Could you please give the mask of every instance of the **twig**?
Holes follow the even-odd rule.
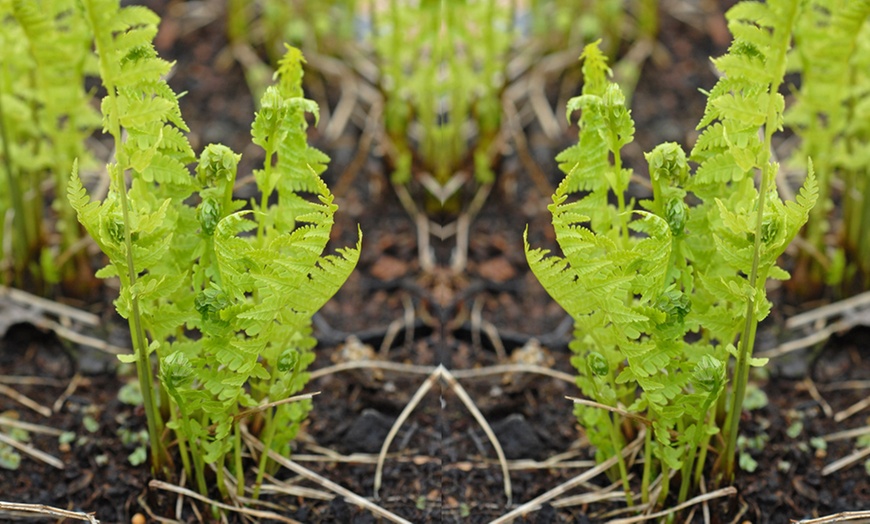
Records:
[[[63,386],[64,382],[60,380],[51,378],[30,376],[4,375],[0,375],[0,384],[32,385],[38,385],[55,387],[59,387]]]
[[[842,458],[837,460],[826,466],[822,470],[822,476],[826,476],[851,465],[869,455],[870,455],[870,447],[866,447]]]
[[[507,500],[507,506],[511,505],[512,499],[512,493],[510,477],[507,461],[502,448],[495,434],[483,415],[463,388],[454,377],[442,364],[437,368],[441,371],[441,375],[448,385],[460,399],[484,431],[494,448],[501,466],[504,479],[504,490]]]
[[[870,380],[849,380],[825,385],[822,386],[822,390],[827,391],[831,391],[849,389],[866,389],[870,388]]]
[[[530,175],[537,189],[541,195],[547,196],[553,194],[554,189],[547,178],[547,176],[529,152],[527,140],[523,131],[522,126],[515,102],[506,99],[503,104],[503,111],[506,117],[506,125],[510,132],[519,159]]]
[[[324,454],[320,455],[316,454],[307,454],[293,453],[294,461],[301,462],[330,462],[360,464],[377,464],[378,460],[378,455],[374,454],[356,453],[349,455],[344,455],[337,453]],[[421,455],[411,456],[407,456],[396,454],[388,454],[387,457],[391,460],[398,462],[407,462],[419,465],[429,463],[438,463],[442,462],[440,458],[436,457]]]
[[[411,524],[410,522],[395,514],[373,503],[351,491],[286,458],[272,450],[268,450],[269,457],[277,463],[292,471],[297,474],[302,476],[342,496],[350,502],[366,509],[379,516],[400,524]],[[245,437],[253,446],[256,449],[261,451],[265,448],[262,442],[255,438],[243,426],[242,430]]]
[[[867,426],[840,431],[823,436],[823,440],[830,442],[838,440],[843,440],[861,436],[866,434],[870,434],[870,425]]]
[[[508,373],[528,373],[544,375],[572,384],[576,384],[576,378],[570,374],[541,366],[526,364],[503,364],[479,368],[456,370],[450,372],[456,379],[477,378]],[[421,375],[429,375],[435,370],[436,366],[423,366],[384,361],[362,360],[342,363],[315,370],[310,372],[310,380],[323,377],[334,373],[356,369],[377,369]]]
[[[41,504],[32,504],[4,502],[0,501],[0,511],[30,513],[56,517],[67,518],[84,521],[94,524],[100,524],[100,521],[95,517],[95,513],[86,513],[66,510]]]
[[[781,356],[796,350],[810,347],[825,341],[838,332],[850,329],[858,322],[854,319],[849,318],[837,321],[800,339],[784,343],[772,349],[758,353],[757,356],[763,358],[771,358]]]
[[[88,312],[34,295],[17,289],[4,286],[0,286],[0,297],[8,296],[12,301],[30,305],[35,309],[48,312],[60,317],[66,317],[83,323],[92,326],[97,326],[100,322],[98,316]]]
[[[710,524],[711,520],[710,515],[710,510],[708,502],[704,501],[702,505],[702,511],[705,524]],[[700,481],[700,489],[702,493],[707,493],[706,484],[704,476],[701,476]],[[687,522],[691,522],[690,518]]]
[[[823,524],[853,520],[866,519],[870,518],[870,510],[863,510],[865,511],[843,512],[819,518],[800,520],[789,519],[792,524]]]
[[[595,461],[589,460],[567,461],[554,463],[542,462],[527,459],[507,460],[507,466],[510,471],[517,471],[539,469],[568,469],[587,468],[595,465]],[[466,461],[442,465],[444,471],[455,470],[466,472],[476,468],[489,468],[494,464],[500,463],[497,459],[486,459],[481,461],[475,462]],[[418,463],[417,461],[412,459],[411,461]]]
[[[172,492],[189,497],[222,509],[256,517],[273,519],[292,524],[301,524],[297,521],[270,511],[264,511],[241,507],[232,506],[227,504],[210,499],[200,494],[188,489],[158,480],[152,479],[149,483],[149,487]]]
[[[870,305],[870,291],[868,291],[841,301],[829,304],[794,316],[788,319],[785,325],[787,329],[791,329],[812,323],[817,320],[826,319],[839,314],[856,309],[864,305]]]
[[[367,113],[361,136],[357,142],[357,149],[352,160],[340,175],[334,186],[333,192],[337,199],[344,196],[355,179],[357,174],[368,157],[376,132],[377,122],[379,122],[383,107],[383,103],[379,102],[373,105]]]
[[[51,427],[29,423],[6,417],[7,416],[0,415],[0,426],[5,426],[22,429],[34,433],[45,434],[55,436],[59,436],[63,434],[63,431]]]
[[[834,422],[841,422],[847,418],[857,413],[870,406],[870,397],[867,397],[862,400],[839,412],[834,415]]]
[[[629,518],[612,520],[610,524],[629,524],[637,522],[641,522],[655,518],[666,516],[691,506],[717,498],[733,495],[737,493],[736,488],[729,486],[709,493],[700,495],[689,500],[672,508],[647,515],[642,515]]]
[[[559,485],[554,488],[492,521],[490,524],[505,524],[526,513],[539,509],[542,504],[559,496],[595,477],[604,472],[617,463],[617,457],[614,456],[585,472]],[[625,456],[631,453],[632,449],[637,448],[642,444],[645,431],[642,431],[636,439],[622,450],[621,454]]]
[[[87,336],[65,327],[58,323],[47,319],[36,319],[32,322],[39,328],[49,330],[55,333],[58,337],[80,345],[93,348],[112,355],[131,354],[133,350],[113,345],[97,338]]]
[[[397,434],[399,429],[412,412],[440,377],[440,365],[421,385],[402,411],[390,429],[381,447],[378,457],[375,474],[373,490],[375,499],[378,499],[378,493],[381,487],[384,463],[388,448]]]
[[[63,393],[56,400],[52,407],[52,412],[59,412],[62,408],[65,402],[76,390],[80,384],[88,381],[77,372],[72,378]]]
[[[334,494],[312,488],[290,484],[279,480],[266,472],[263,476],[273,484],[263,484],[261,487],[261,493],[267,493],[271,492],[284,494],[311,499],[328,500],[332,500],[336,497]],[[298,456],[294,456],[298,461]]]
[[[470,235],[470,228],[474,219],[485,203],[489,195],[493,185],[489,183],[478,188],[466,210],[460,214],[456,221],[456,238],[454,251],[450,266],[453,271],[457,273],[461,272],[465,269],[468,259],[468,254]]]
[[[51,409],[41,405],[28,397],[3,384],[0,384],[0,394],[3,394],[45,417],[50,417],[52,413]]]
[[[31,446],[17,441],[0,432],[0,441],[27,454],[33,458],[41,461],[55,468],[63,470],[65,467],[63,462],[58,459]]]
[[[749,508],[748,503],[741,501],[741,508],[729,524],[737,524],[738,522],[742,522],[743,515],[745,515]]]
[[[284,404],[313,398],[315,396],[321,393],[317,391],[311,393],[303,394],[289,397],[272,402],[256,406],[243,411],[234,416],[235,421],[252,414],[260,412],[270,408]]]
[[[430,375],[436,368],[432,366],[422,366],[383,361],[363,360],[356,360],[342,363],[311,371],[309,380],[317,379],[334,373],[356,369],[377,369],[423,375]]]
[[[586,493],[570,496],[554,501],[551,505],[557,508],[574,506],[593,503],[608,500],[621,500],[625,498],[624,492],[615,490],[623,488],[620,480],[604,488],[600,488],[592,493]]]
[[[648,426],[652,426],[652,421],[641,416],[624,410],[619,408],[584,399],[568,396],[564,397],[570,400],[577,404],[603,409],[621,415],[625,417],[634,419]]]
[[[140,507],[143,508],[150,518],[158,522],[165,524],[186,524],[179,519],[171,519],[157,515],[153,512],[147,502],[145,494],[147,490],[137,497],[137,501]],[[177,514],[180,514],[180,508],[177,507]],[[180,496],[178,500],[182,500]]]
[[[809,376],[805,378],[804,383],[810,395],[821,407],[826,417],[831,418],[833,415],[833,411],[830,405],[822,396],[818,390],[813,380]]]
[[[466,369],[451,371],[452,375],[457,379],[468,378],[473,378],[510,373],[527,373],[538,374],[548,376],[571,384],[576,386],[576,377],[567,373],[555,370],[542,366],[530,364],[502,364],[497,365],[471,369]]]

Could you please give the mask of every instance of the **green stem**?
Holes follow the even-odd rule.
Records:
[[[692,469],[695,459],[697,450],[697,446],[694,445],[695,438],[691,439],[687,457],[684,457],[681,472],[681,482],[680,491],[678,497],[678,504],[683,502],[686,500],[692,481]],[[699,428],[695,427],[694,431],[697,432]]]
[[[263,450],[258,465],[258,470],[253,493],[253,499],[258,499],[262,482],[268,462],[268,458],[272,443],[275,434],[276,428],[273,422],[273,413],[275,408],[269,408],[266,413],[266,437],[263,441]]]
[[[228,491],[226,485],[224,470],[224,464],[226,456],[225,454],[219,457],[215,464],[216,478],[217,483],[219,491],[223,500],[228,500]]]
[[[107,113],[108,119],[108,131],[113,136],[115,149],[117,153],[117,163],[108,166],[111,182],[119,196],[122,210],[128,285],[130,289],[135,285],[137,277],[133,258],[130,213],[124,173],[124,168],[128,163],[124,150],[121,135],[117,94],[109,73],[112,69],[109,63],[114,47],[109,31],[97,30],[102,22],[97,16],[91,3],[86,0],[85,5],[86,14],[94,34],[96,48],[99,56],[101,77],[107,91],[108,101]],[[157,406],[154,400],[154,388],[151,365],[141,319],[138,296],[131,292],[131,313],[128,318],[135,353],[137,357],[137,374],[145,408],[152,458],[152,472],[157,473],[162,471],[165,452],[162,441],[162,423]]]
[[[178,443],[179,453],[181,457],[183,468],[188,478],[193,477],[193,472],[191,468],[190,459],[187,447],[186,432],[176,432]],[[178,416],[175,409],[170,405],[170,417],[173,422],[178,421]]]
[[[608,414],[611,441],[615,451],[618,463],[619,472],[626,498],[627,505],[630,507],[634,505],[628,478],[627,468],[625,462],[622,452],[624,444],[618,431],[618,415],[614,414]]]
[[[265,229],[265,215],[268,211],[268,200],[270,196],[269,192],[263,190],[261,195],[260,210],[263,216],[258,217],[257,241],[259,246],[262,247]],[[271,173],[273,168],[273,157],[275,152],[273,146],[275,137],[273,136],[269,139],[265,153],[264,168],[264,179],[267,184],[271,177]]]
[[[616,454],[621,479],[626,498],[627,506],[632,507],[634,503],[628,479],[627,469],[622,452],[624,448],[624,442],[621,433],[619,432],[620,418],[618,414],[609,412],[608,417],[611,441]],[[609,371],[607,378],[610,386],[615,393],[617,391],[613,373]]]
[[[184,434],[190,436],[190,450],[194,463],[195,475],[198,489],[203,496],[208,496],[208,488],[205,481],[204,472],[204,465],[202,459],[203,455],[190,424],[190,415],[184,405],[183,399],[179,393],[173,390],[169,392],[175,400],[178,406],[181,416],[181,420],[183,431],[183,435],[178,435],[181,440]]]
[[[701,477],[702,477],[708,451],[711,435],[705,431],[702,436],[701,441],[697,446],[699,451],[698,456],[698,460],[696,464],[694,475],[694,484],[700,484]]]
[[[653,463],[654,463],[652,448],[652,429],[650,426],[646,431],[644,443],[644,464],[641,488],[642,501],[645,505],[649,503],[649,488],[651,480]]]
[[[756,296],[763,294],[766,275],[761,275],[760,264],[763,219],[765,203],[775,175],[770,159],[772,136],[776,129],[777,115],[777,95],[785,70],[785,58],[791,35],[791,31],[797,12],[797,1],[793,0],[789,4],[784,23],[774,31],[772,48],[776,51],[771,68],[776,73],[768,91],[769,94],[764,139],[760,161],[762,173],[758,197],[752,265],[748,283],[753,292],[752,296],[747,297],[746,317],[742,334],[740,339],[736,366],[734,371],[735,382],[730,409],[726,418],[726,446],[724,456],[724,475],[728,482],[733,482],[737,438],[739,431],[739,423],[749,375],[750,360],[753,350],[758,320],[755,310],[756,306]]]
[[[622,176],[622,161],[620,152],[617,145],[611,150],[614,156],[615,186],[614,190],[616,194],[618,205],[618,212],[620,219],[621,237],[624,243],[628,241],[629,237],[629,233],[627,224],[629,219],[625,215],[625,198],[624,194],[626,189],[621,182]],[[618,144],[616,137],[613,137],[612,144]]]
[[[241,434],[239,421],[237,419],[234,423],[234,458],[235,460],[234,465],[236,477],[237,491],[237,495],[240,497],[244,495],[244,489],[245,485],[244,476],[244,471],[242,463]]]
[[[13,227],[17,231],[13,234],[15,278],[18,286],[23,288],[23,272],[26,267],[30,242],[26,225],[23,199],[17,177],[13,172],[13,165],[4,111],[2,103],[2,97],[0,97],[0,141],[3,147],[3,157],[9,191],[14,213]]]

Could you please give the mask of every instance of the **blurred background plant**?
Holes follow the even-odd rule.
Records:
[[[555,114],[574,93],[581,77],[577,61],[584,45],[602,37],[617,77],[630,95],[644,61],[652,54],[658,30],[658,3],[646,0],[568,2],[564,0],[435,0],[368,2],[356,0],[334,0],[321,2],[231,1],[229,5],[228,29],[234,56],[243,66],[253,93],[261,91],[280,52],[281,42],[290,41],[304,49],[311,71],[306,77],[311,94],[324,110],[323,130],[328,140],[337,138],[346,122],[353,121],[365,130],[360,144],[373,143],[384,155],[398,194],[409,213],[420,215],[443,213],[473,215],[488,193],[502,155],[518,147],[525,164],[531,164],[522,129],[537,122],[551,140],[564,141],[567,123]],[[553,189],[540,168],[528,166],[543,194],[551,194]],[[330,104],[324,85],[342,86],[338,102]],[[335,193],[340,195],[345,182],[339,181]],[[427,194],[419,205],[421,186]],[[462,224],[457,224],[457,238],[461,237]]]
[[[0,187],[0,214],[3,218],[0,239],[2,254],[0,258],[0,282],[45,293],[51,284],[62,282],[69,294],[78,295],[87,291],[93,277],[76,217],[66,198],[66,181],[75,158],[85,165],[92,163],[84,142],[100,124],[100,117],[91,103],[91,95],[85,88],[85,76],[94,72],[96,60],[91,50],[91,37],[74,0],[49,0],[37,3],[24,0],[2,0],[0,4],[0,98],[0,168],[4,182]],[[51,198],[50,208],[46,206],[46,197]]]
[[[804,164],[809,156],[813,161],[820,181],[820,204],[814,209],[804,235],[805,243],[798,264],[798,282],[804,295],[819,294],[824,283],[839,285],[839,294],[847,295],[870,287],[870,211],[867,201],[870,149],[866,146],[870,136],[870,29],[867,22],[870,8],[869,1],[849,2],[842,0],[813,0],[799,21],[795,33],[795,45],[790,58],[792,72],[800,74],[800,85],[795,90],[795,102],[786,115],[786,123],[800,139],[799,149],[790,156],[795,163]]]

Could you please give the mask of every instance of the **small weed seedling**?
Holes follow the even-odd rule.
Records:
[[[789,274],[774,264],[804,223],[817,198],[817,185],[811,167],[796,202],[781,202],[774,181],[778,166],[770,157],[772,134],[781,127],[784,101],[779,92],[799,1],[780,0],[767,3],[741,2],[727,13],[734,40],[727,54],[713,62],[724,75],[709,93],[706,111],[698,129],[704,129],[689,158],[677,144],[664,143],[646,155],[654,197],[636,204],[626,194],[632,173],[622,164],[621,149],[633,139],[634,125],[619,86],[608,81],[609,69],[596,44],[588,45],[583,54],[584,94],[569,101],[568,111],[580,110],[578,143],[557,157],[567,175],[558,187],[549,208],[563,258],[525,245],[530,267],[547,290],[575,320],[572,361],[578,371],[578,385],[586,396],[617,411],[579,405],[576,414],[601,459],[619,455],[619,475],[631,504],[627,467],[619,453],[637,430],[638,421],[646,426],[641,494],[644,502],[650,502],[652,478],[659,473],[666,480],[674,469],[680,472],[679,503],[699,484],[714,435],[718,435],[718,472],[725,483],[733,478],[739,422],[750,366],[765,363],[751,357],[757,324],[771,309],[764,290],[767,278],[787,279]],[[668,482],[663,482],[657,501],[663,503],[668,494]],[[699,164],[692,174],[688,161]],[[729,359],[736,360],[729,377]]]
[[[206,464],[215,466],[218,488],[226,498],[225,464],[236,473],[239,495],[244,491],[240,421],[253,415],[265,445],[254,492],[256,498],[270,448],[284,455],[310,408],[310,401],[280,402],[305,388],[315,340],[311,336],[311,316],[338,290],[358,261],[359,247],[340,250],[340,256],[323,256],[337,206],[320,176],[329,158],[307,145],[305,113],[317,113],[317,105],[302,97],[302,55],[290,47],[278,66],[277,84],[266,89],[252,128],[253,142],[265,150],[265,165],[253,173],[262,198],[243,211],[246,203],[232,199],[239,156],[223,145],[208,145],[200,156],[194,177],[185,166],[196,159],[183,132],[187,131],[174,94],[162,78],[172,65],[158,58],[151,44],[159,19],[144,7],[119,8],[117,0],[83,0],[85,12],[95,36],[101,75],[107,94],[102,103],[104,127],[115,139],[116,160],[108,166],[112,186],[103,202],[91,201],[74,170],[68,194],[80,220],[110,261],[97,275],[121,279],[121,292],[115,307],[129,321],[135,353],[121,360],[135,362],[148,421],[152,467],[163,474],[167,454],[161,436],[164,422],[175,434],[183,467],[202,493],[207,494]],[[155,386],[151,356],[157,356],[159,385]]]

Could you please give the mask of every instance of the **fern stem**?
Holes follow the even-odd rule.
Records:
[[[610,429],[611,440],[616,454],[620,476],[625,494],[627,506],[632,507],[634,504],[633,499],[628,479],[627,469],[622,452],[624,444],[618,432],[618,415],[609,413],[608,418]]]
[[[677,502],[679,504],[685,501],[688,495],[692,482],[692,471],[697,452],[697,447],[694,442],[689,442],[688,456],[684,458],[681,470],[681,484]],[[694,431],[698,431],[696,427]]]
[[[257,239],[258,244],[261,248],[265,230],[265,215],[268,210],[268,201],[270,193],[262,190],[260,206],[260,210],[263,216],[258,218]],[[273,146],[275,136],[270,136],[268,142],[265,152],[264,168],[264,180],[270,180],[273,167],[273,159],[275,152]]]
[[[625,204],[625,192],[628,187],[624,187],[621,181],[622,177],[622,161],[618,144],[611,150],[614,157],[615,185],[614,189],[617,199],[621,235],[623,246],[627,245],[629,236],[628,225],[628,218],[625,214],[626,205]],[[612,143],[619,144],[615,136]]]
[[[85,0],[85,11],[93,32],[95,44],[99,57],[101,77],[109,98],[108,129],[114,140],[117,162],[109,166],[110,180],[118,194],[122,210],[128,284],[130,290],[135,285],[137,276],[134,263],[132,248],[132,238],[128,197],[122,164],[126,165],[127,160],[123,151],[116,89],[111,76],[112,68],[108,62],[113,56],[114,43],[110,32],[103,24],[90,1]],[[131,313],[128,320],[137,361],[137,374],[141,389],[149,434],[149,440],[152,456],[152,471],[157,473],[162,471],[165,451],[161,441],[162,425],[158,409],[154,400],[154,387],[148,349],[141,320],[138,296],[131,292]]]
[[[245,485],[244,478],[244,471],[242,461],[241,436],[240,423],[237,419],[233,424],[234,430],[234,466],[236,475],[237,495],[240,497],[244,495],[244,489]]]
[[[276,430],[276,426],[274,423],[274,408],[269,408],[266,413],[265,428],[266,426],[266,437],[263,441],[263,450],[258,463],[258,470],[252,497],[256,500],[258,499],[268,460],[269,453]]]
[[[193,477],[193,472],[191,466],[187,443],[186,432],[176,432],[178,444],[179,454],[181,457],[183,468],[188,478]],[[175,409],[170,406],[170,417],[173,422],[178,421],[178,416]]]
[[[222,454],[215,463],[216,481],[219,491],[223,500],[228,500],[228,493],[224,471],[224,466],[226,455]]]
[[[3,147],[3,162],[6,173],[10,196],[15,214],[13,222],[16,232],[13,236],[15,277],[16,283],[19,287],[23,287],[23,272],[26,267],[30,242],[25,220],[24,203],[17,177],[13,172],[13,163],[10,149],[4,110],[2,103],[2,97],[0,97],[0,141]],[[0,74],[5,73],[0,69]]]
[[[617,459],[621,479],[626,498],[627,506],[632,507],[634,503],[628,479],[627,467],[622,453],[625,443],[619,430],[620,424],[620,418],[618,414],[614,413],[608,413],[607,418],[610,428],[610,437]],[[610,387],[615,393],[617,390],[616,383],[614,379],[613,372],[607,372],[607,379]],[[618,405],[618,402],[613,403]]]
[[[654,462],[652,448],[652,427],[648,427],[644,439],[644,464],[641,487],[642,502],[645,504],[649,504],[649,489],[652,473],[652,468]]]
[[[697,444],[698,452],[698,460],[696,464],[694,475],[694,483],[699,484],[702,477],[711,437],[710,432],[704,431],[702,435],[701,442]],[[720,396],[724,398],[724,394]]]
[[[724,475],[728,482],[733,482],[737,439],[741,412],[749,376],[750,360],[753,351],[758,320],[756,312],[756,296],[764,293],[766,274],[761,275],[760,264],[764,208],[775,174],[770,158],[770,153],[773,134],[776,130],[777,114],[777,95],[785,72],[786,54],[789,45],[792,29],[797,13],[797,0],[791,0],[787,6],[787,11],[782,24],[778,24],[774,31],[772,47],[775,53],[771,69],[776,72],[768,90],[768,100],[767,115],[764,130],[764,143],[762,148],[760,161],[762,173],[758,196],[752,266],[748,283],[754,295],[747,297],[746,319],[739,344],[737,360],[734,372],[735,382],[730,409],[726,418],[726,447],[724,455]]]

